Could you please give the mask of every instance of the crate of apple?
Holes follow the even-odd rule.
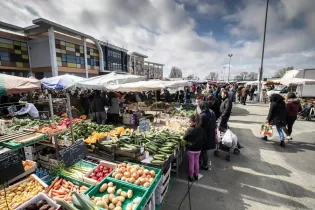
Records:
[[[87,173],[83,179],[87,182],[91,184],[96,185],[100,182],[112,172],[113,170],[117,168],[117,164],[106,161],[100,161],[99,165]]]

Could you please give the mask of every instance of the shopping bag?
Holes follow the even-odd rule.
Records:
[[[217,145],[219,141],[220,143],[221,139],[219,128],[216,128],[216,143]]]
[[[229,128],[224,135],[222,139],[222,144],[227,145],[225,146],[232,147],[233,145],[233,134]]]
[[[268,124],[263,124],[261,127],[260,134],[264,136],[267,136],[272,137],[273,134],[272,125]]]
[[[232,133],[232,147],[236,147],[238,142],[238,136],[237,138],[236,134]]]

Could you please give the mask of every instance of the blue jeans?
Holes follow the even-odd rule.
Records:
[[[282,130],[282,126],[276,126],[278,132],[280,137],[280,141],[284,141],[284,134]]]

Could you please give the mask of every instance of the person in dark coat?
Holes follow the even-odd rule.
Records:
[[[184,103],[184,99],[185,95],[183,90],[180,90],[179,97],[179,103]]]
[[[197,126],[197,122],[196,115],[192,115],[190,118],[190,126],[187,130],[183,138],[183,139],[187,141],[187,147],[186,145],[188,159],[189,163],[188,179],[191,183],[194,179],[198,181],[199,167],[199,159],[201,151],[203,144],[203,128],[199,126]]]
[[[287,112],[286,105],[284,101],[284,98],[279,94],[272,94],[270,98],[270,107],[268,115],[266,120],[266,124],[275,125],[279,134],[280,138],[280,145],[281,147],[285,147],[285,145],[284,138],[285,140],[284,134],[282,130],[282,128],[286,126],[286,120]],[[268,138],[264,137],[265,140]]]
[[[202,164],[200,168],[203,170],[209,170],[208,151],[208,150],[215,149],[216,145],[216,137],[215,133],[216,127],[216,118],[214,113],[210,109],[209,111],[208,103],[204,101],[202,101],[199,106],[201,110],[200,117],[200,122],[199,126],[203,128],[203,144],[200,157],[201,159]]]
[[[286,133],[287,137],[285,137],[289,140],[292,140],[292,137],[291,137],[293,125],[297,118],[298,113],[302,111],[302,106],[301,108],[300,100],[297,98],[296,97],[295,93],[288,93],[286,106],[287,110],[286,123],[286,127],[283,128],[283,131]]]
[[[225,90],[223,90],[221,96],[222,94],[222,102],[220,107],[220,111],[219,126],[220,131],[221,131],[225,132],[228,128],[228,126],[227,124],[231,114],[232,107],[232,103],[229,98],[228,96],[229,96],[228,92]]]
[[[246,105],[246,102],[249,91],[248,89],[244,87],[243,89],[242,87],[241,94],[241,104]]]
[[[209,95],[207,99],[207,101],[209,105],[209,109],[210,109],[215,113],[216,119],[219,119],[220,115],[220,108],[218,100],[212,95]]]

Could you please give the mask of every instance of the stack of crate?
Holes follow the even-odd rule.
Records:
[[[155,201],[156,205],[160,205],[162,202],[167,192],[169,184],[171,173],[171,163],[168,167],[163,170],[162,178],[156,189],[155,194]]]

